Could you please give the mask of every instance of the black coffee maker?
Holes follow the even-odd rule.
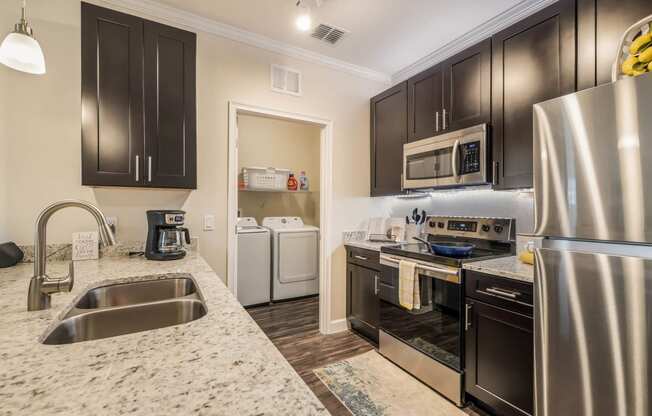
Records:
[[[145,258],[152,260],[174,260],[183,258],[186,254],[184,247],[184,239],[187,245],[191,244],[189,230],[183,226],[185,218],[185,212],[176,210],[147,210],[148,230],[145,251]]]

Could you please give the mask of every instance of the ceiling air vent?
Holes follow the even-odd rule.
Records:
[[[300,96],[302,95],[301,80],[301,73],[298,71],[284,66],[272,64],[271,67],[271,89],[276,92]]]
[[[319,24],[315,29],[311,35],[312,37],[328,43],[334,45],[339,41],[340,41],[345,34],[348,33],[346,30],[329,25],[323,24]]]

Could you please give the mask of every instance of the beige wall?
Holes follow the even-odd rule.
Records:
[[[270,167],[290,169],[297,178],[301,171],[305,171],[309,181],[311,193],[280,193],[239,191],[238,205],[242,216],[254,216],[260,224],[265,216],[300,216],[306,224],[319,226],[319,189],[320,161],[320,126],[293,121],[249,115],[238,115],[238,149],[239,169],[246,167]]]
[[[97,203],[106,214],[119,217],[118,238],[122,240],[143,239],[145,234],[145,210],[151,208],[180,208],[187,211],[191,232],[200,238],[201,252],[220,276],[226,280],[227,244],[227,136],[229,100],[330,119],[334,124],[333,175],[333,226],[326,242],[333,255],[332,284],[332,319],[343,318],[345,301],[345,258],[340,232],[356,225],[367,217],[372,203],[369,197],[369,98],[383,89],[383,85],[321,66],[286,57],[215,36],[199,33],[197,53],[198,191],[89,188],[80,186],[80,3],[72,0],[51,0],[30,2],[30,19],[45,54],[48,73],[40,77],[19,73],[0,65],[1,105],[0,131],[9,142],[7,170],[12,173],[1,178],[0,187],[6,187],[10,217],[5,227],[7,237],[23,244],[31,243],[34,221],[40,209],[50,202],[66,198],[80,198]],[[304,96],[296,97],[274,93],[270,89],[269,67],[271,63],[284,64],[302,71]],[[85,213],[69,210],[54,217],[48,231],[50,242],[68,242],[72,232],[95,227]],[[17,2],[3,0],[0,4],[0,28],[10,29],[18,18]],[[216,231],[201,231],[203,214],[216,215]]]

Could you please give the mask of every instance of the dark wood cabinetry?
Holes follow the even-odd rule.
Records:
[[[490,121],[491,85],[491,41],[488,39],[413,77],[408,80],[408,141],[414,141]]]
[[[82,2],[82,184],[90,186],[126,186],[196,188],[195,54],[196,34]]]
[[[430,137],[444,130],[443,120],[444,102],[443,82],[444,78],[443,65],[438,65],[410,78],[407,82],[408,94],[408,141],[414,141]]]
[[[531,187],[533,183],[533,104],[573,92],[575,79],[574,26],[574,12],[563,3],[555,4],[533,15],[497,34],[492,37],[493,68],[492,103],[493,150],[497,185],[497,189],[510,189]]]
[[[623,33],[633,24],[645,17],[652,14],[652,2],[648,0],[565,0],[572,7],[577,7],[577,86],[579,90],[610,82],[612,65],[616,57],[618,44]]]
[[[444,108],[442,120],[446,131],[452,131],[490,122],[491,100],[491,40],[487,39],[447,60],[444,65]]]
[[[532,285],[505,278],[467,271],[466,301],[467,315],[467,326],[465,344],[465,389],[467,393],[491,408],[495,414],[502,416],[528,416],[533,414],[534,396],[534,349],[532,306]]]
[[[403,82],[371,99],[371,196],[396,195],[402,193],[403,145],[407,142],[407,83]]]
[[[379,253],[367,250],[347,246],[347,318],[352,329],[362,334],[373,341],[378,342],[379,308],[379,300],[378,295],[380,284],[380,264],[378,259]]]

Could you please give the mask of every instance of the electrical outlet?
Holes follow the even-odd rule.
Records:
[[[107,223],[110,227],[115,236],[115,233],[116,235],[118,224],[118,217],[116,216],[108,216],[110,217],[106,217]]]
[[[215,228],[215,219],[214,215],[212,215],[206,214],[208,215],[204,215],[203,222],[203,230],[206,231],[213,231]]]

